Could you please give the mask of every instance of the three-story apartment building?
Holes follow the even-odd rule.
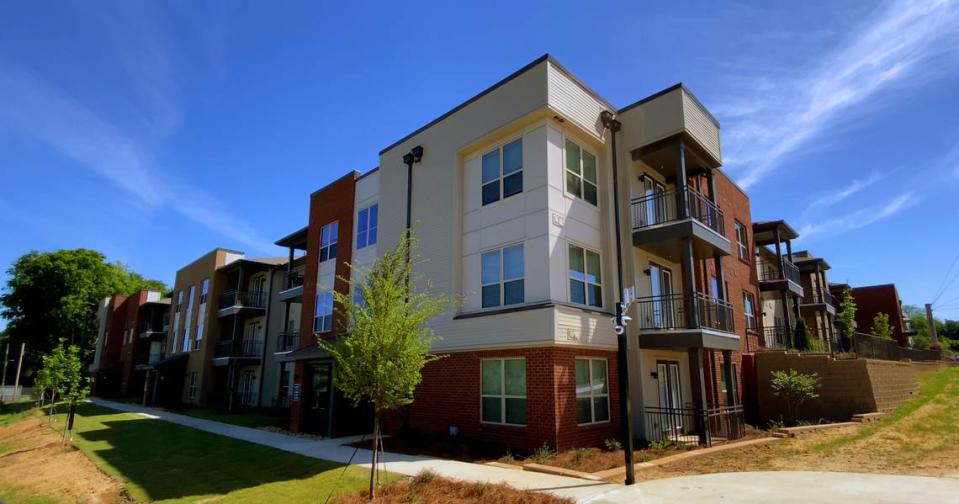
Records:
[[[825,349],[830,349],[835,342],[835,321],[836,309],[833,302],[826,273],[831,267],[825,259],[813,256],[809,251],[800,251],[793,254],[796,266],[800,269],[801,284],[803,289],[803,296],[800,302],[800,312],[814,339],[823,343]]]
[[[801,317],[800,305],[804,295],[800,271],[794,260],[791,242],[800,236],[794,229],[782,220],[753,223],[753,229],[755,245],[756,267],[762,299],[763,347],[771,349],[794,348],[794,332],[796,324]]]

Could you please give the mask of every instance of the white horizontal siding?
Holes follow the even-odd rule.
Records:
[[[693,97],[684,92],[683,95],[683,111],[685,128],[712,156],[721,161],[721,154],[719,130],[708,114]]]
[[[600,119],[600,113],[606,108],[603,104],[587,92],[564,72],[550,63],[548,75],[548,102],[551,107],[597,138],[602,138],[604,129]]]

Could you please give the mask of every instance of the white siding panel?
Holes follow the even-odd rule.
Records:
[[[600,118],[600,114],[606,107],[571,79],[561,70],[550,64],[548,76],[548,100],[551,107],[573,121],[580,127],[597,138],[602,138],[603,128]]]
[[[719,129],[706,112],[694,98],[684,92],[683,95],[683,106],[685,127],[694,138],[718,160],[722,160],[721,151]]]
[[[556,342],[562,344],[575,344],[613,348],[617,348],[617,340],[610,321],[610,316],[605,314],[585,311],[570,307],[558,306],[556,310]]]
[[[549,344],[553,342],[554,319],[553,308],[541,308],[530,310],[457,320],[444,316],[432,324],[435,332],[442,339],[433,345],[433,351],[457,350]]]

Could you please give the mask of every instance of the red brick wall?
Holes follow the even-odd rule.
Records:
[[[531,451],[545,443],[556,449],[601,445],[606,438],[619,437],[617,367],[616,352],[552,347],[451,353],[445,358],[430,364],[424,370],[424,380],[416,390],[414,403],[409,407],[409,426],[446,434],[450,425],[458,426],[462,439],[500,444],[515,451]],[[505,426],[480,423],[481,359],[498,357],[524,357],[526,361],[527,401],[527,426]],[[587,426],[577,426],[575,403],[575,371],[574,360],[576,356],[605,357],[607,361],[611,421]]]
[[[904,333],[904,321],[902,315],[900,298],[894,284],[881,285],[852,288],[852,295],[857,305],[856,317],[857,331],[870,334],[873,323],[873,319],[878,313],[882,312],[889,315],[889,322],[893,329],[893,337],[903,346],[907,346],[908,341]]]

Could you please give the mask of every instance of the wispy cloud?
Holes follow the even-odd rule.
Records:
[[[719,112],[723,118],[727,146],[726,165],[744,188],[751,186],[779,167],[786,157],[804,147],[826,129],[864,108],[863,104],[895,86],[918,85],[929,81],[935,74],[937,57],[955,53],[959,47],[959,3],[955,0],[934,0],[930,1],[895,1],[885,6],[872,18],[863,23],[862,28],[842,45],[816,59],[818,63],[795,72],[767,70],[742,89],[741,95],[728,97],[730,103]]]
[[[822,195],[816,199],[807,207],[806,212],[831,206],[843,201],[871,186],[885,178],[887,174],[883,174],[878,172],[874,172],[864,179],[855,179],[845,187],[839,189]]]
[[[879,205],[873,205],[853,211],[842,216],[815,223],[807,224],[800,228],[799,232],[801,239],[805,240],[813,236],[822,235],[833,235],[840,234],[864,227],[888,218],[917,203],[919,199],[913,191],[897,196]]]

